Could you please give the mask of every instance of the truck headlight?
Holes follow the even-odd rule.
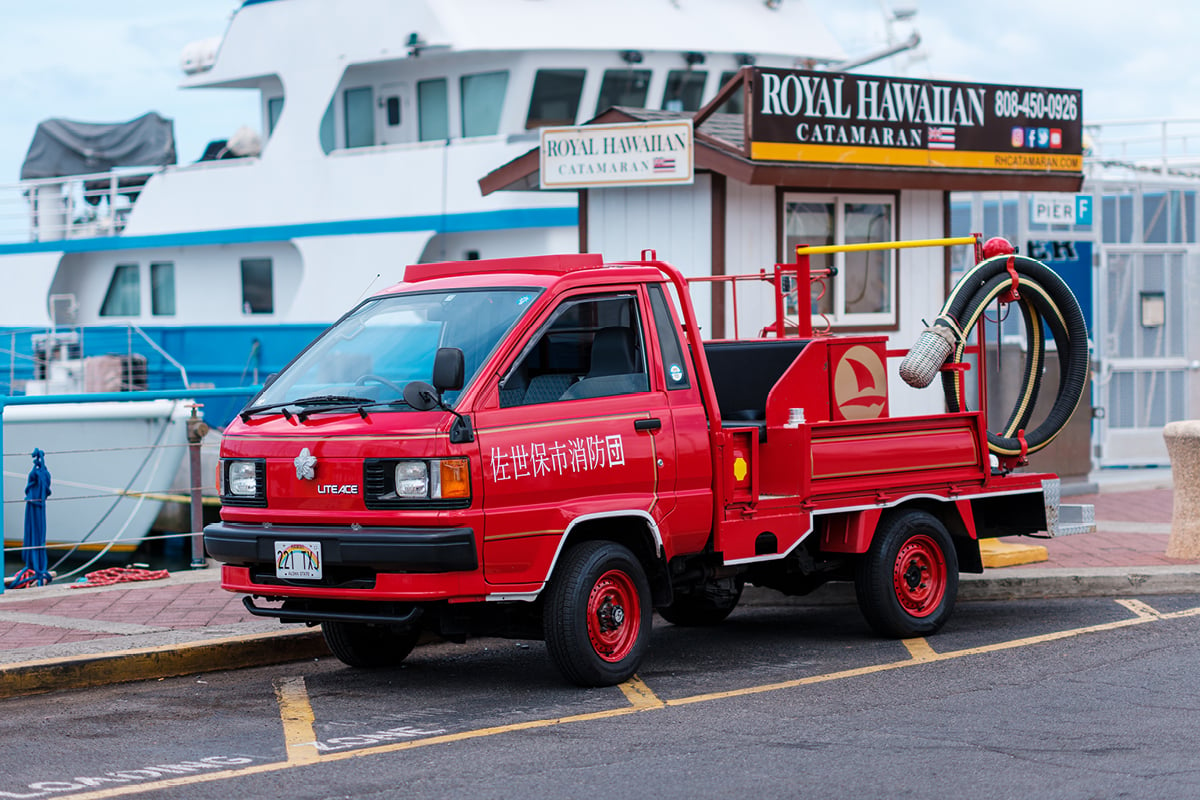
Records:
[[[228,465],[227,475],[228,479],[226,486],[229,494],[234,496],[249,497],[257,496],[258,491],[257,470],[256,461],[230,461]]]
[[[402,461],[396,464],[394,472],[395,497],[402,499],[469,499],[471,495],[468,460],[464,458]]]
[[[429,464],[424,461],[404,461],[397,463],[395,469],[395,492],[398,497],[410,499],[425,499],[430,497],[429,488]]]

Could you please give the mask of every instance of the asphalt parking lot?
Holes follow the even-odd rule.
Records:
[[[399,669],[366,672],[348,669],[332,658],[5,700],[1,709],[0,798],[152,796],[175,797],[382,797],[403,784],[405,797],[487,796],[583,797],[602,786],[609,796],[716,796],[755,787],[772,796],[788,796],[797,778],[819,785],[823,796],[926,796],[926,790],[968,791],[977,778],[948,762],[992,760],[1003,796],[1119,796],[1112,787],[1182,797],[1200,787],[1187,742],[1195,740],[1194,707],[1200,704],[1200,679],[1194,676],[1200,595],[962,603],[946,631],[928,639],[884,641],[871,635],[853,606],[740,608],[723,627],[685,630],[657,621],[649,656],[637,678],[617,688],[582,690],[565,685],[546,659],[542,644],[490,639],[424,645]]]

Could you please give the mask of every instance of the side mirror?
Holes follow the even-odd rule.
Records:
[[[405,385],[403,392],[403,399],[412,408],[419,411],[427,411],[441,406],[441,403],[438,390],[431,385],[422,381],[413,381]]]
[[[463,386],[465,368],[464,363],[464,355],[462,349],[451,347],[441,347],[436,351],[432,375],[432,384],[440,392],[460,390]]]

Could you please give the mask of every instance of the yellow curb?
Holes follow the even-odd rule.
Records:
[[[329,653],[319,629],[265,633],[54,659],[47,659],[0,665],[0,698],[5,698],[65,689],[79,688],[281,663],[325,656]]]
[[[979,546],[984,568],[991,568],[1029,564],[1048,560],[1048,549],[1042,545],[1013,544],[1000,541],[996,539],[986,539],[980,541]]]

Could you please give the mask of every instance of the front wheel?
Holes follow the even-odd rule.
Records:
[[[554,663],[566,679],[580,686],[611,686],[625,681],[635,673],[645,653],[651,626],[651,607],[649,586],[641,564],[627,548],[614,542],[593,541],[584,543],[567,551],[549,587],[544,608],[544,626],[547,648]]]
[[[877,531],[868,551],[859,562],[855,583],[858,605],[869,624],[881,635],[903,638],[936,633],[950,617],[955,603],[958,584],[958,562],[952,539],[941,522],[930,513],[915,510],[901,513],[884,521]]]
[[[327,645],[339,660],[352,667],[375,668],[399,665],[413,651],[421,631],[415,627],[406,630],[387,625],[327,621],[322,623],[322,632]]]

